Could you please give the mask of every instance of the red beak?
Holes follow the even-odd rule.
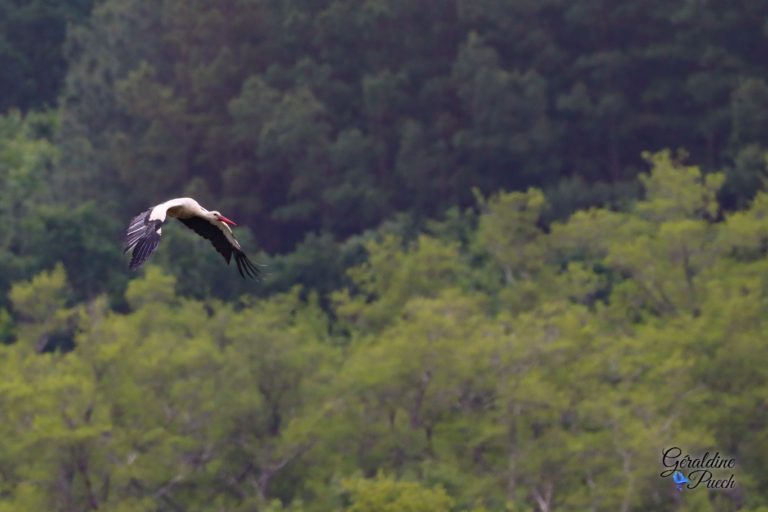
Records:
[[[218,215],[218,220],[219,220],[224,223],[233,226],[237,226],[237,224],[233,221],[222,215]]]

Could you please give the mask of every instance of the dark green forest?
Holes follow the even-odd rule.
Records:
[[[0,0],[0,512],[164,511],[179,512],[514,512],[597,511],[768,512],[768,17],[766,0]],[[189,196],[237,221],[236,234],[251,258],[265,267],[261,282],[243,281],[203,239],[177,222],[167,222],[159,249],[142,271],[130,273],[120,240],[131,217],[168,198]],[[693,457],[715,453],[736,460],[734,469],[714,471],[714,479],[733,475],[734,489],[675,488],[661,454],[674,445]]]

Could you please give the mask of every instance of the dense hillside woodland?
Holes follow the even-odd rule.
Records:
[[[85,22],[94,0],[0,0],[0,113],[12,108],[28,109],[55,106],[66,72],[66,63],[63,48],[66,35],[67,24]]]
[[[239,512],[578,512],[768,512],[768,195],[763,186],[768,174],[768,0],[723,0],[0,0],[0,512],[166,511]],[[195,234],[174,221],[165,227],[160,249],[137,275],[128,272],[120,241],[129,218],[153,204],[186,194],[238,221],[237,234],[251,258],[267,265],[263,283],[246,282]],[[733,489],[676,489],[671,477],[662,478],[662,450],[676,445],[692,455],[716,452],[735,460]]]
[[[625,213],[598,208],[580,210],[542,231],[539,220],[548,205],[540,189],[478,197],[480,214],[457,214],[435,223],[408,243],[394,230],[383,229],[364,242],[367,260],[349,271],[350,286],[333,291],[325,308],[316,293],[288,292],[230,302],[186,298],[174,293],[175,277],[153,265],[127,286],[124,311],[111,310],[105,297],[76,302],[62,264],[12,286],[8,298],[17,323],[4,322],[17,341],[0,349],[0,510],[359,511],[768,511],[768,434],[766,418],[768,299],[768,194],[759,191],[752,205],[715,222],[723,173],[703,174],[663,153],[652,156],[652,173],[640,177],[645,197]],[[695,454],[714,449],[736,459],[734,490],[675,490],[670,478],[661,478],[661,451],[678,445]]]
[[[190,195],[228,215],[254,234],[245,246],[264,249],[273,275],[260,294],[287,291],[296,282],[326,294],[344,284],[344,269],[361,262],[362,250],[347,240],[392,221],[410,239],[450,209],[474,206],[474,187],[487,196],[498,190],[542,189],[549,202],[543,225],[594,205],[625,209],[638,195],[636,175],[647,170],[642,151],[683,150],[705,172],[724,171],[727,177],[717,199],[727,212],[747,206],[768,173],[764,155],[768,140],[768,43],[765,21],[768,0],[420,0],[109,0],[72,2],[0,0],[0,108],[7,112],[0,146],[8,148],[0,164],[0,186],[14,199],[0,206],[25,213],[19,220],[35,236],[0,237],[0,290],[61,260],[78,294],[85,299],[106,291],[116,300],[124,294],[127,279],[111,271],[120,257],[111,248],[128,218],[169,197]],[[178,278],[181,294],[232,299],[247,290],[227,281],[213,257],[200,256],[186,235],[171,235],[163,265]]]
[[[326,231],[339,238],[373,227],[400,211],[429,218],[452,206],[472,204],[471,190],[543,188],[553,198],[551,215],[561,219],[579,207],[620,202],[631,192],[632,179],[643,167],[641,151],[684,148],[704,170],[732,168],[722,199],[727,207],[747,204],[764,173],[763,148],[768,142],[768,39],[764,30],[768,0],[364,0],[111,0],[98,3],[89,22],[73,30],[66,50],[69,64],[62,102],[62,189],[73,199],[113,200],[113,209],[125,217],[153,202],[186,193],[211,201],[252,229],[268,253],[290,251],[309,232]]]

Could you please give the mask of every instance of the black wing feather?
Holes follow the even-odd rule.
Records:
[[[143,238],[139,240],[133,252],[131,261],[129,265],[130,270],[136,270],[145,262],[158,246],[160,241],[160,236],[157,232],[152,231]]]
[[[182,223],[202,237],[208,239],[219,254],[221,254],[228,265],[234,255],[238,271],[243,278],[247,276],[258,278],[260,274],[260,270],[248,259],[244,252],[232,245],[225,235],[222,230],[203,218],[197,217],[179,218]]]
[[[238,265],[238,269],[242,277],[245,277],[244,273],[255,279],[259,279],[261,275],[261,270],[252,262],[248,259],[245,253],[239,250],[235,250],[235,260]]]
[[[151,213],[151,208],[134,217],[129,224],[124,239],[124,254],[135,246],[140,238],[146,234],[146,231],[149,225],[149,217]]]
[[[197,217],[179,218],[182,223],[202,237],[208,239],[214,247],[222,256],[229,265],[232,255],[234,249],[221,230],[203,218]]]
[[[133,218],[129,224],[124,241],[124,253],[132,250],[132,256],[128,267],[132,270],[138,269],[150,256],[159,245],[160,237],[159,229],[162,224],[161,220],[149,220],[151,208]]]

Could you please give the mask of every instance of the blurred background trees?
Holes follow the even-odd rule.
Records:
[[[192,0],[0,1],[0,401],[0,511],[164,510],[291,511],[697,511],[764,510],[768,496],[765,419],[768,198],[765,192],[768,90],[764,1],[498,0]],[[263,284],[246,283],[193,233],[172,224],[150,266],[131,277],[119,250],[126,220],[152,203],[189,194],[235,218],[243,246],[267,267]],[[735,492],[678,492],[660,474],[660,450],[674,444],[693,454],[718,450],[737,459]]]
[[[135,1],[99,2],[88,22],[72,30],[67,46],[69,68],[63,93],[60,143],[69,199],[114,196],[114,212],[123,216],[167,195],[196,194],[258,230],[260,243],[269,252],[292,250],[309,231],[327,231],[340,239],[373,226],[403,210],[419,217],[438,215],[450,206],[472,204],[471,186],[488,193],[501,188],[593,189],[596,182],[619,186],[644,169],[641,151],[683,147],[705,170],[736,167],[728,188],[728,207],[752,198],[757,171],[744,152],[765,143],[762,129],[768,72],[761,57],[768,47],[755,2],[732,3],[548,1],[471,2],[371,0],[363,2],[189,2],[166,0],[150,5]],[[601,204],[607,199],[594,192],[581,206]]]

